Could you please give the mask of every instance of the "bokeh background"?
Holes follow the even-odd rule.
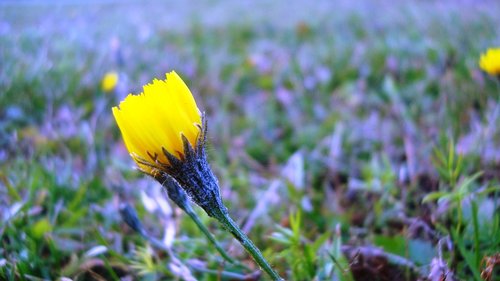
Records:
[[[499,171],[500,165],[500,88],[498,79],[479,70],[478,56],[488,48],[500,46],[500,2],[491,0],[363,1],[111,1],[0,1],[0,280],[244,280],[259,280],[256,275],[248,276],[256,267],[237,243],[200,209],[195,209],[226,250],[250,269],[225,264],[194,223],[168,200],[158,184],[135,170],[110,111],[128,93],[140,93],[143,85],[174,69],[186,81],[209,122],[209,158],[231,216],[239,223],[286,280],[497,280],[500,261]],[[164,248],[153,246],[124,223],[118,208],[125,203],[135,207],[146,231],[162,241]],[[118,77],[116,85],[105,91],[101,81],[109,72]]]

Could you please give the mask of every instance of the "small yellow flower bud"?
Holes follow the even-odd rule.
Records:
[[[481,54],[480,60],[479,61],[479,65],[481,69],[491,75],[498,76],[500,75],[500,48],[489,48],[486,53]]]
[[[118,73],[114,71],[109,71],[111,72],[108,72],[104,75],[102,80],[101,87],[104,92],[109,92],[113,91],[116,87],[118,83],[119,79]]]

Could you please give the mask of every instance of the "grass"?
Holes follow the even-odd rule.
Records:
[[[483,74],[476,65],[480,54],[489,47],[500,45],[499,23],[500,5],[494,1],[407,1],[393,4],[383,0],[304,3],[298,0],[285,3],[261,1],[252,4],[211,1],[205,3],[114,1],[87,4],[76,0],[55,4],[32,1],[0,3],[0,280],[53,280],[65,277],[75,280],[118,280],[126,276],[142,280],[258,280],[255,265],[238,244],[200,209],[196,210],[224,248],[245,266],[227,265],[190,220],[168,201],[158,185],[136,171],[125,149],[110,110],[129,92],[139,93],[143,84],[174,69],[185,79],[209,119],[209,160],[221,184],[221,191],[228,210],[286,280],[437,280],[444,275],[459,280],[497,280],[500,249],[499,177],[500,151],[499,107],[500,89],[497,79]],[[118,210],[123,202],[134,206],[147,232],[163,242],[160,248],[127,227]],[[113,69],[120,74],[120,83],[112,93],[103,93],[99,87],[103,75]]]

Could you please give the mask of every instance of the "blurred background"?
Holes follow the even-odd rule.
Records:
[[[158,184],[134,169],[110,110],[129,93],[141,93],[143,85],[175,69],[191,89],[200,109],[208,114],[209,160],[220,181],[222,195],[232,217],[239,223],[286,280],[497,280],[500,261],[499,171],[500,165],[500,79],[482,73],[478,65],[479,56],[488,48],[500,46],[500,1],[388,1],[384,0],[346,1],[113,1],[4,1],[0,2],[0,274],[1,280],[258,280],[258,276],[248,276],[256,267],[235,240],[199,209],[195,209],[229,254],[247,265],[249,269],[225,264],[194,223],[168,200]],[[120,217],[119,206],[125,203],[135,207],[146,231],[163,242],[159,249],[133,231]]]

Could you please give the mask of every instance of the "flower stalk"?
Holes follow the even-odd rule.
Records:
[[[232,234],[234,238],[238,240],[239,242],[252,257],[262,270],[266,272],[273,280],[277,280],[279,281],[284,279],[280,277],[278,273],[274,270],[264,257],[261,252],[248,237],[240,228],[234,221],[230,216],[227,211],[219,210],[221,212],[215,212],[214,218],[215,218]]]
[[[165,188],[170,199],[189,216],[199,229],[207,238],[213,245],[224,259],[228,262],[232,264],[239,264],[233,259],[232,259],[220,245],[204,224],[202,223],[200,219],[196,213],[192,208],[189,202],[186,194],[178,184],[176,181],[169,177],[157,177],[157,181],[161,183],[164,188]]]
[[[225,260],[232,264],[240,264],[231,258],[219,244],[215,239],[214,237],[201,221],[198,216],[191,207],[186,212],[188,215],[195,223],[202,232],[214,246],[221,255]]]

